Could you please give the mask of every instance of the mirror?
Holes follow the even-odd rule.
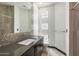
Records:
[[[0,32],[5,33],[16,33],[25,32],[29,32],[31,35],[33,31],[32,27],[33,29],[32,24],[33,26],[33,20],[32,22],[33,18],[32,16],[33,12],[33,4],[30,2],[1,2],[0,5]]]

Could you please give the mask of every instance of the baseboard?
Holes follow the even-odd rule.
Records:
[[[52,48],[56,48],[53,46],[48,46],[48,47]]]
[[[53,46],[49,46],[47,47],[54,48],[62,53],[66,56],[67,56],[66,53],[57,48]]]

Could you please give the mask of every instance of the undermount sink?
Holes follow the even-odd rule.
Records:
[[[36,40],[32,39],[28,39],[24,40],[20,42],[18,42],[18,44],[27,45],[33,44],[32,43]]]
[[[40,37],[36,36],[31,38],[34,40],[36,40]]]

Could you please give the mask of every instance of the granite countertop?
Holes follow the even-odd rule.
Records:
[[[29,39],[34,38],[35,40],[32,44],[28,45],[24,45],[18,44],[17,43],[11,44],[4,46],[0,47],[0,56],[20,56],[21,55],[30,48],[34,45],[41,39],[44,37],[38,36],[32,36],[28,38],[31,38]],[[25,41],[27,39],[26,37]]]

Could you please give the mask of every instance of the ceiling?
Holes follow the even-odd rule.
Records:
[[[17,6],[21,8],[27,9],[31,9],[32,5],[32,2],[0,2],[1,4],[8,5],[13,5]]]
[[[36,3],[38,6],[39,7],[43,7],[51,5],[53,5],[57,2],[41,2],[39,3],[40,2]]]
[[[33,2],[0,2],[0,4],[10,5],[14,5],[19,7],[22,8],[27,9],[31,9],[33,5]],[[34,2],[38,7],[42,7],[50,5],[53,5],[57,2]]]

